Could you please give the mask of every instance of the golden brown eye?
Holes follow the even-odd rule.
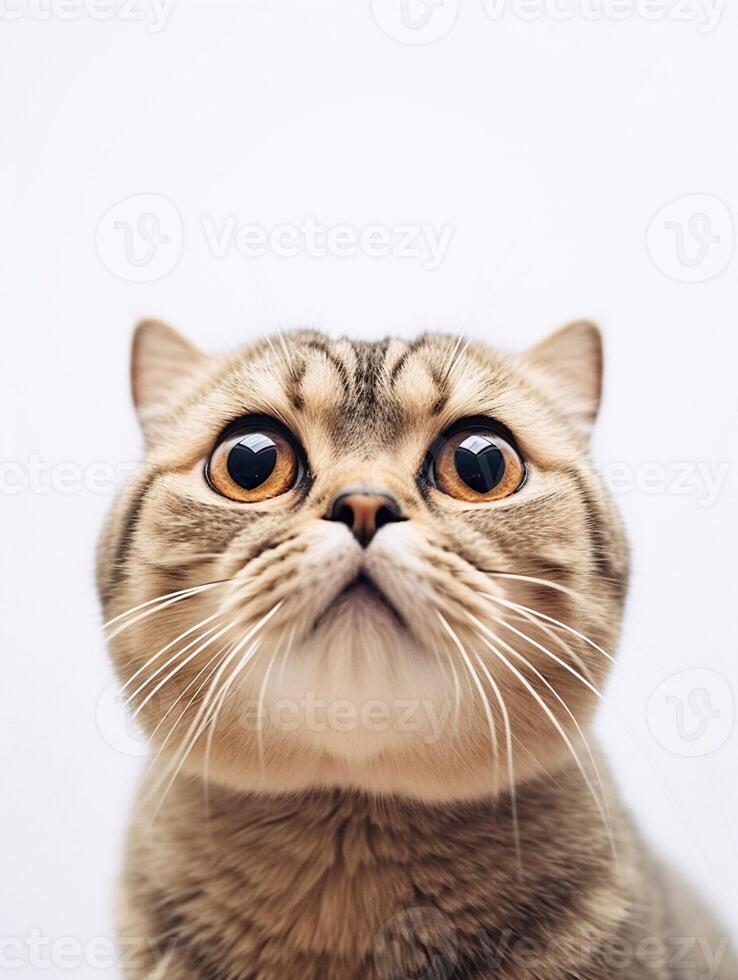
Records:
[[[454,498],[473,503],[484,503],[502,499],[516,492],[523,484],[526,473],[523,460],[508,440],[493,428],[481,425],[457,429],[441,439],[432,454],[430,475],[433,483],[441,490]]]
[[[256,421],[252,424],[241,426],[217,445],[206,465],[206,476],[213,489],[229,499],[240,502],[259,502],[282,494],[296,486],[300,473],[300,462],[294,444],[276,427]]]

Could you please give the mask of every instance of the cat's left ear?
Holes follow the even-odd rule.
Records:
[[[139,323],[134,332],[131,359],[131,382],[134,403],[147,444],[152,441],[159,427],[160,421],[171,409],[178,393],[182,392],[204,368],[208,360],[207,356],[171,327],[160,321],[149,320]]]
[[[588,440],[598,412],[601,397],[603,357],[601,333],[597,326],[587,321],[577,321],[562,328],[544,339],[522,355],[526,365],[533,368],[539,375],[549,396],[563,411],[582,438]]]

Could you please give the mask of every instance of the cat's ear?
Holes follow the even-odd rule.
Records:
[[[524,353],[523,357],[527,365],[539,373],[549,395],[563,411],[582,437],[588,440],[598,412],[601,397],[603,356],[601,333],[597,326],[587,321],[576,321],[553,333]]]
[[[170,409],[178,391],[191,382],[207,362],[207,356],[174,329],[163,322],[148,320],[138,323],[133,336],[131,363],[131,382],[133,399],[142,429],[147,442],[151,441],[161,419]]]

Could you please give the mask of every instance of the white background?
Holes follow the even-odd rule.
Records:
[[[189,2],[177,0],[162,30],[152,30],[153,7],[137,0],[145,21],[97,18],[67,0],[68,18],[4,0],[0,22],[4,149],[0,157],[2,212],[3,419],[0,932],[25,944],[15,976],[113,977],[117,972],[42,952],[29,952],[29,935],[80,941],[110,936],[115,874],[136,776],[140,743],[126,736],[111,698],[99,700],[110,681],[93,584],[93,544],[113,495],[90,482],[90,465],[131,463],[142,451],[127,389],[129,331],[144,314],[167,318],[208,349],[223,349],[276,326],[310,325],[367,338],[431,328],[462,331],[517,349],[572,317],[587,315],[601,322],[607,339],[607,391],[593,451],[605,471],[631,474],[617,494],[633,546],[634,572],[625,633],[598,727],[626,798],[653,844],[688,873],[738,935],[738,731],[730,729],[737,695],[736,274],[732,222],[738,215],[738,141],[736,133],[738,9],[731,3],[711,31],[696,0],[683,20],[647,17],[621,0],[599,19],[581,4],[567,22],[546,11],[536,20],[509,9],[496,20],[479,0],[429,10],[429,28],[403,31],[396,0],[369,2]],[[441,266],[429,271],[419,257],[243,256],[234,245],[220,258],[208,245],[202,220],[221,228],[230,214],[242,225],[300,224],[307,215],[328,226],[427,224],[454,229]],[[99,223],[115,203],[142,194],[163,195],[175,208],[159,211],[168,240],[155,261],[175,266],[156,281],[129,281],[158,270],[130,264],[122,247],[125,229]],[[704,734],[688,698],[694,688],[708,692]],[[692,214],[705,214],[710,232],[704,249],[686,224]],[[696,475],[697,462],[723,480],[715,500]],[[676,493],[674,466],[688,467],[694,493]],[[53,467],[54,483],[29,471],[34,462]],[[708,200],[679,202],[649,227],[664,205],[693,194]],[[86,475],[82,485],[61,468],[67,462]],[[112,218],[133,222],[137,202]],[[711,670],[669,681],[676,671]]]

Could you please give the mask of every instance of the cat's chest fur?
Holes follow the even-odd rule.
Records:
[[[142,812],[132,831],[125,889],[124,933],[136,935],[136,924],[125,916],[140,916],[151,939],[143,955],[163,964],[162,977],[242,978],[246,980],[393,980],[397,978],[526,978],[603,977],[599,946],[630,928],[626,884],[619,879],[606,833],[594,828],[586,797],[574,792],[577,777],[564,775],[569,799],[542,782],[518,800],[522,858],[518,864],[509,803],[478,803],[440,807],[368,799],[363,795],[331,791],[292,797],[238,796],[211,790],[208,817],[201,783],[191,779],[179,781],[153,826],[147,827],[148,814]],[[626,834],[618,845],[631,849]]]

